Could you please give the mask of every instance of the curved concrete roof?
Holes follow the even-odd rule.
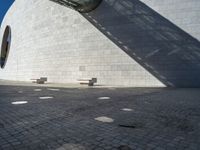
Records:
[[[89,12],[93,10],[98,7],[99,3],[100,4],[102,0],[50,0],[52,1],[65,6],[72,8],[80,12],[84,13]]]

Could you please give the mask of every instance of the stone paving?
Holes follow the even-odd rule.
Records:
[[[175,89],[159,88],[155,89],[143,88],[56,88],[41,87],[8,86],[0,86],[0,150],[113,150],[111,149],[120,150],[200,150],[200,89]]]

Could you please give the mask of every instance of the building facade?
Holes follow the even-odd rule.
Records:
[[[47,77],[49,82],[60,83],[76,83],[79,78],[97,78],[99,85],[132,86],[135,87],[163,87],[167,86],[174,87],[200,87],[200,0],[170,0],[166,1],[156,0],[102,0],[95,4],[90,0],[81,1],[77,0],[70,1],[66,0],[16,0],[7,13],[2,23],[0,31],[1,57],[0,79],[22,81],[29,81],[33,78]]]

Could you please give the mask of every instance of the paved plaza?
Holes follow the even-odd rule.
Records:
[[[81,88],[67,88],[23,86],[16,86],[2,85],[0,88],[0,150],[113,150],[200,150],[200,89],[179,89],[157,88],[152,89],[148,88],[89,88],[85,87]]]

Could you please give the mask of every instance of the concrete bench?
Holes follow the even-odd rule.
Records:
[[[83,78],[76,80],[81,84],[87,84],[89,86],[93,86],[95,82],[96,84],[97,82],[97,78]]]
[[[38,79],[30,79],[33,80],[33,83],[42,84],[43,84],[47,81],[47,77],[41,77]]]

